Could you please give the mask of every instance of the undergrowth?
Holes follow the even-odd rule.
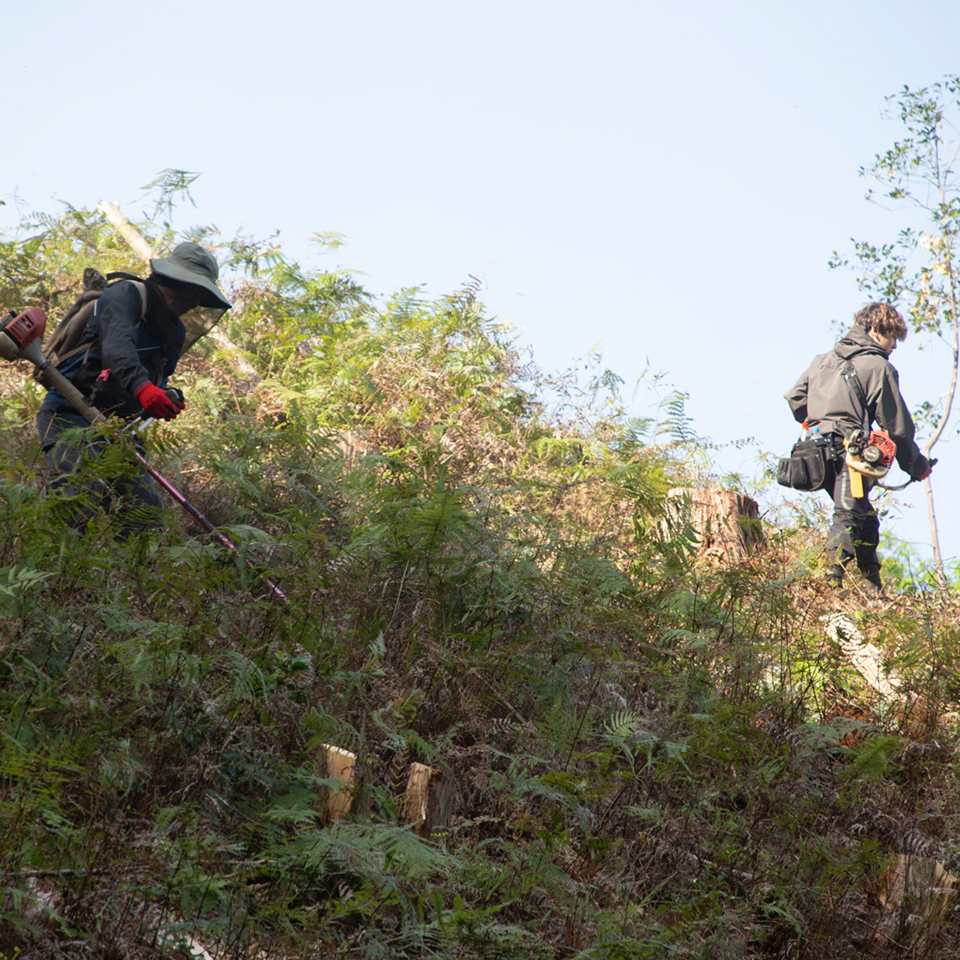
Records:
[[[148,457],[240,547],[227,552],[170,503],[165,532],[117,542],[111,515],[98,514],[82,533],[65,525],[62,504],[45,495],[31,420],[43,394],[21,368],[2,370],[0,487],[0,956],[180,957],[200,944],[217,957],[764,958],[951,957],[959,945],[952,899],[935,909],[914,889],[894,896],[898,856],[960,873],[956,840],[957,600],[917,589],[886,609],[848,609],[846,623],[875,645],[900,684],[896,697],[880,697],[853,668],[821,618],[837,611],[816,580],[816,525],[772,526],[753,557],[716,567],[697,560],[697,536],[671,491],[698,485],[697,454],[682,442],[682,404],[667,405],[664,424],[628,420],[613,377],[601,374],[583,390],[541,377],[483,310],[475,283],[436,301],[409,290],[378,307],[347,274],[307,274],[268,244],[224,240],[206,229],[193,231],[234,268],[242,307],[223,323],[263,379],[252,385],[209,343],[200,342],[177,374],[189,402],[184,416],[147,437]],[[128,254],[95,214],[72,210],[26,240],[4,240],[0,288],[4,302],[63,310],[85,265],[115,269]],[[348,815],[329,817],[343,785],[322,762],[327,744],[356,754]],[[404,798],[413,763],[431,768],[435,795],[427,822]],[[290,602],[278,601],[259,574],[279,583]]]

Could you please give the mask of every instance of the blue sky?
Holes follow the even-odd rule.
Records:
[[[378,295],[419,283],[438,296],[459,287],[471,274],[482,278],[488,312],[510,322],[545,370],[562,370],[596,346],[629,387],[649,364],[690,395],[688,410],[699,432],[721,443],[752,435],[758,446],[719,453],[720,467],[754,475],[758,450],[786,452],[797,434],[781,395],[864,301],[851,274],[827,269],[829,255],[855,238],[891,239],[904,218],[866,204],[857,171],[900,134],[896,124],[881,117],[885,96],[959,70],[960,5],[946,2],[827,2],[562,0],[458,2],[170,1],[161,6],[56,2],[17,5],[1,16],[8,47],[2,77],[5,147],[0,156],[0,227],[10,230],[21,212],[56,209],[56,197],[82,207],[113,199],[136,217],[143,185],[168,166],[202,173],[181,224],[214,223],[227,233],[279,234],[288,251],[315,268],[352,267]],[[894,357],[909,404],[934,399],[946,386],[945,359],[912,336]],[[948,502],[960,476],[954,444],[940,446],[936,479],[944,555],[960,555],[960,510]],[[917,543],[927,538],[923,490],[918,484],[901,497],[903,517],[887,527]],[[308,237],[329,229],[345,234],[346,246],[322,257]]]

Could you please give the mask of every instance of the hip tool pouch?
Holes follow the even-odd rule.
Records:
[[[816,491],[828,485],[830,474],[829,462],[832,458],[832,446],[822,438],[798,441],[793,447],[789,457],[780,459],[777,474],[778,483],[783,486],[802,491]]]

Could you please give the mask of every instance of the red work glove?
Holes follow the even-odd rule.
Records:
[[[923,473],[918,476],[914,478],[917,482],[926,480],[932,474],[933,465],[930,463]]]
[[[165,420],[172,420],[179,414],[186,404],[157,386],[148,382],[136,392],[136,397],[146,413],[155,418],[161,418]]]

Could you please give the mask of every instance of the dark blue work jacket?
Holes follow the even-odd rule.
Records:
[[[174,371],[183,349],[186,333],[183,322],[165,309],[151,278],[145,280],[147,292],[147,307],[144,315],[142,298],[136,285],[128,281],[121,281],[110,285],[97,301],[95,311],[80,341],[80,345],[89,344],[88,349],[67,360],[60,369],[61,373],[75,385],[90,403],[104,414],[125,417],[135,417],[143,412],[135,393],[149,382],[165,388],[167,379]],[[44,403],[45,407],[67,410],[74,409],[57,391],[51,390]]]

